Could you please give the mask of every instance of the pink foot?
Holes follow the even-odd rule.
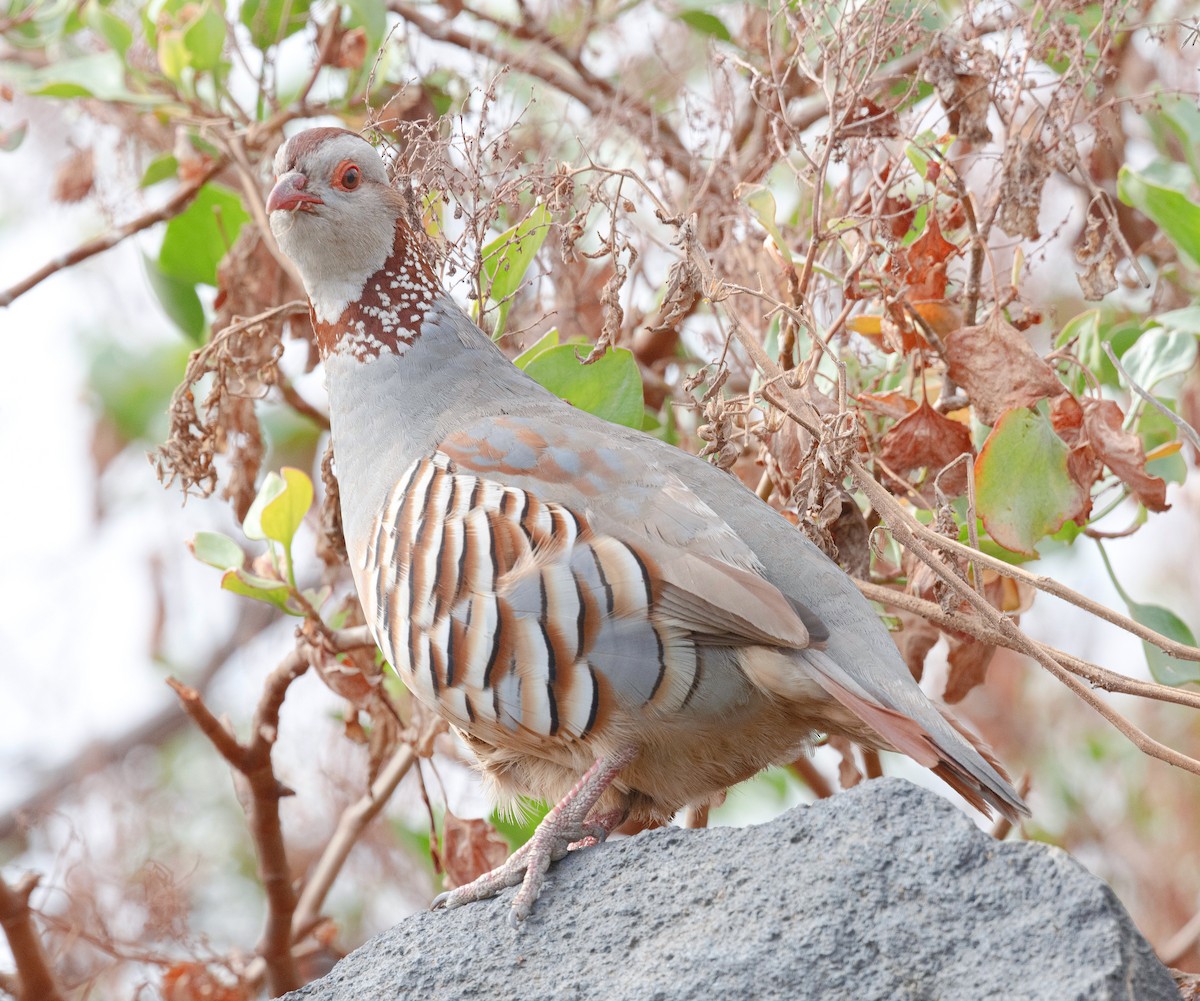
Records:
[[[636,748],[627,748],[616,754],[598,759],[571,790],[543,819],[528,842],[516,851],[500,866],[482,875],[470,883],[438,895],[431,904],[432,909],[451,908],[493,896],[505,887],[522,884],[511,905],[508,922],[515,928],[527,917],[541,891],[545,875],[551,863],[560,859],[572,848],[600,843],[621,818],[618,813],[605,814],[592,823],[585,822],[592,808],[619,773],[636,755]]]

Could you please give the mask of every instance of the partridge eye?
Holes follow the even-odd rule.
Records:
[[[354,165],[348,165],[340,171],[335,181],[336,186],[348,191],[357,188],[361,179],[361,174],[359,169]]]

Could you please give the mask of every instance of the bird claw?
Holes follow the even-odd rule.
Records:
[[[452,908],[475,901],[490,898],[506,887],[521,884],[512,902],[508,923],[515,928],[528,916],[542,889],[550,864],[562,858],[573,848],[581,848],[602,842],[623,817],[621,812],[606,814],[588,824],[587,815],[616,775],[637,753],[631,746],[610,757],[598,759],[573,788],[542,820],[527,843],[517,850],[501,865],[469,883],[438,895],[431,904],[431,909]]]
[[[550,863],[563,858],[574,844],[597,843],[594,825],[581,826],[570,817],[559,817],[547,824],[544,820],[526,844],[516,851],[501,865],[481,875],[472,882],[436,895],[430,909],[450,909],[494,896],[505,888],[521,884],[513,900],[508,917],[509,924],[517,929],[530,912],[543,887]]]

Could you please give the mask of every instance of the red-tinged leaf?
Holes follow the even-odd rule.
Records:
[[[164,1001],[245,1001],[247,994],[237,986],[224,983],[201,962],[181,962],[169,967],[163,974],[161,992]]]
[[[943,337],[949,376],[964,389],[975,408],[976,415],[982,423],[992,426],[1008,411],[1032,406],[1042,399],[1057,397],[1067,391],[1050,367],[1027,342],[1023,335],[996,313],[980,325],[960,328]]]
[[[891,635],[915,680],[921,681],[926,658],[929,652],[937,643],[941,635],[940,630],[926,619],[910,612],[898,611],[898,617],[901,623],[901,629]]]
[[[942,700],[949,704],[954,704],[960,701],[975,687],[985,680],[988,666],[995,652],[996,647],[973,639],[961,640],[952,638],[948,655],[949,672]]]
[[[1032,410],[1022,408],[1009,411],[999,419],[981,450],[974,469],[978,512],[991,538],[1007,549],[1032,556],[1036,554],[1035,544],[1044,536],[1054,533],[1069,519],[1080,519],[1089,502],[1088,494],[1072,477],[1068,469],[1068,447],[1054,431],[1049,419]]]
[[[1083,432],[1083,409],[1078,400],[1067,392],[1052,401],[1050,405],[1050,417],[1053,428],[1069,447],[1068,458],[1068,473],[1087,495],[1087,500],[1080,514],[1081,521],[1091,514],[1091,489],[1104,470],[1089,439]]]
[[[470,882],[504,862],[509,854],[508,845],[491,824],[482,819],[460,819],[447,810],[444,817],[442,862],[444,866],[447,888],[452,889]]]
[[[915,216],[915,209],[911,200],[904,195],[886,197],[880,206],[879,217],[885,228],[895,240],[900,240],[907,234],[913,223]]]
[[[930,485],[938,473],[965,453],[973,453],[971,434],[967,427],[938,413],[925,400],[916,410],[895,424],[881,439],[879,458],[890,471],[908,478],[908,486]],[[961,472],[955,471],[942,478],[940,485],[948,496],[958,496],[967,490],[967,466],[960,463]],[[909,474],[920,471],[928,471],[914,480]],[[894,489],[904,489],[893,482],[888,485]]]
[[[1166,484],[1163,479],[1148,474],[1145,469],[1146,458],[1140,437],[1123,428],[1124,416],[1119,406],[1111,400],[1086,398],[1082,401],[1084,430],[1099,459],[1127,485],[1140,502],[1153,511],[1164,511],[1170,506],[1165,501]]]
[[[936,215],[931,213],[921,236],[894,257],[891,268],[905,284],[907,297],[910,301],[921,300],[944,300],[947,285],[946,262],[959,248],[944,238]]]

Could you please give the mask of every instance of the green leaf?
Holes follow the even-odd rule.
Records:
[[[258,541],[265,541],[268,537],[262,523],[262,513],[266,506],[282,494],[287,488],[287,483],[277,472],[269,471],[264,478],[256,496],[249,508],[243,521],[243,531],[247,538]]]
[[[203,185],[187,209],[168,222],[158,262],[162,271],[182,281],[216,286],[216,267],[234,242],[241,227],[250,218],[238,195],[226,187],[213,183]]]
[[[363,27],[366,33],[368,54],[367,65],[372,63],[374,54],[382,43],[387,27],[387,10],[385,0],[345,0],[343,5],[350,13],[346,27]]]
[[[489,819],[499,834],[509,843],[510,851],[514,851],[526,843],[532,835],[538,825],[549,811],[549,805],[543,802],[521,800],[515,811],[494,811]]]
[[[723,41],[730,41],[732,37],[730,31],[722,21],[714,15],[705,11],[697,10],[689,10],[678,15],[679,20],[685,23],[698,32],[717,38]]]
[[[198,344],[202,342],[207,325],[205,313],[194,284],[165,273],[155,260],[143,254],[143,260],[148,280],[152,290],[168,316],[190,340]]]
[[[5,128],[0,128],[0,152],[12,152],[19,148],[26,136],[28,128],[28,121],[22,121],[12,126]]]
[[[188,54],[189,65],[196,71],[211,71],[221,65],[227,27],[223,16],[211,0],[207,0],[199,8],[195,16],[186,23],[183,32],[183,41]]]
[[[745,185],[739,192],[739,197],[750,210],[760,224],[768,233],[786,260],[791,261],[793,256],[777,224],[777,205],[773,194],[769,188],[759,185]]]
[[[504,301],[518,289],[547,234],[551,218],[544,204],[538,203],[523,220],[483,247],[481,255],[482,271],[488,277],[485,290],[491,300],[501,304],[499,319],[493,336],[498,337],[503,331],[508,303]]]
[[[245,0],[241,9],[240,20],[250,31],[253,44],[264,51],[305,26],[311,0]]]
[[[4,76],[31,95],[61,98],[94,97],[106,101],[150,105],[162,103],[167,100],[166,96],[134,93],[126,85],[126,69],[122,58],[115,50],[56,60],[43,67],[34,70],[11,63],[3,65]]]
[[[1196,266],[1200,266],[1200,208],[1183,192],[1151,177],[1147,172],[1136,172],[1124,165],[1118,173],[1118,196],[1123,202],[1136,208],[1155,222],[1171,240]]]
[[[134,351],[106,338],[87,343],[89,392],[123,442],[142,441],[158,443],[167,432],[167,411],[171,394],[182,378],[190,352],[190,345],[180,341],[162,343]]]
[[[1075,355],[1084,367],[1104,385],[1116,387],[1120,384],[1119,376],[1104,350],[1104,344],[1109,342],[1118,358],[1142,335],[1141,324],[1131,321],[1114,322],[1113,317],[1100,309],[1089,309],[1077,315],[1066,323],[1055,340],[1055,346],[1060,348],[1075,339]],[[1078,366],[1071,366],[1062,373],[1069,388],[1076,394],[1084,392],[1087,387],[1086,378]]]
[[[241,569],[230,569],[223,575],[221,583],[222,588],[243,596],[271,604],[288,614],[296,615],[303,614],[289,605],[289,587],[283,582],[253,574]]]
[[[318,589],[308,588],[303,591],[302,595],[307,602],[316,610],[320,610],[332,593],[332,587],[327,584]],[[335,626],[332,628],[341,628]]]
[[[1160,381],[1189,371],[1195,363],[1197,352],[1196,338],[1193,334],[1160,328],[1153,328],[1144,332],[1139,338],[1122,356],[1121,361],[1132,382],[1148,392]]]
[[[988,435],[975,465],[976,492],[978,512],[991,538],[1006,548],[1029,555],[1036,554],[1035,544],[1042,538],[1057,531],[1067,519],[1075,517],[1082,508],[1086,495],[1082,487],[1070,477],[1067,465],[1068,448],[1042,413],[1019,407],[1004,414]]]
[[[610,349],[593,364],[584,366],[578,359],[576,345],[566,344],[543,351],[525,366],[526,373],[550,391],[577,407],[611,422],[634,428],[641,428],[644,418],[644,400],[640,372],[632,352],[622,348]]]
[[[262,507],[260,515],[260,526],[266,537],[283,545],[288,550],[295,533],[312,504],[313,496],[313,487],[311,479],[299,469],[284,467],[281,471],[284,488]]]
[[[165,180],[175,178],[178,172],[178,161],[173,154],[168,153],[155,157],[147,167],[139,184],[139,188],[146,188]]]
[[[159,67],[163,75],[175,84],[179,84],[189,64],[189,57],[182,30],[178,28],[163,28],[158,35],[157,56]]]
[[[557,328],[551,328],[534,344],[525,350],[513,360],[513,364],[519,369],[524,370],[531,361],[549,349],[559,345],[559,333]]]
[[[96,0],[88,0],[83,9],[83,20],[88,27],[107,42],[110,47],[123,58],[133,41],[132,28],[122,19],[103,6]]]
[[[221,533],[199,531],[188,545],[192,555],[202,562],[221,570],[229,570],[243,567],[245,563],[245,554],[241,546],[233,539]]]
[[[1200,110],[1194,99],[1180,97],[1173,99],[1164,95],[1160,97],[1162,113],[1157,119],[1157,123],[1164,125],[1174,133],[1191,169],[1196,182],[1200,184]]]
[[[1131,617],[1141,624],[1173,640],[1192,646],[1196,644],[1194,636],[1189,628],[1180,617],[1165,607],[1149,604],[1132,602],[1127,604]],[[1200,682],[1200,663],[1175,658],[1151,643],[1143,641],[1144,650],[1151,673],[1155,680],[1163,684],[1175,686],[1190,682]]]
[[[1195,636],[1185,622],[1172,611],[1162,606],[1134,601],[1122,587],[1114,572],[1104,547],[1097,543],[1107,573],[1134,620],[1171,640],[1191,646],[1196,646]],[[1154,679],[1163,685],[1176,686],[1191,682],[1200,682],[1200,663],[1182,660],[1169,655],[1150,642],[1142,640],[1148,666]]]
[[[1166,312],[1156,317],[1156,322],[1166,329],[1180,331],[1194,335],[1200,336],[1200,306],[1193,305]]]
[[[914,169],[920,177],[924,178],[929,165],[929,157],[921,148],[909,142],[905,147],[904,151],[907,158]]]

